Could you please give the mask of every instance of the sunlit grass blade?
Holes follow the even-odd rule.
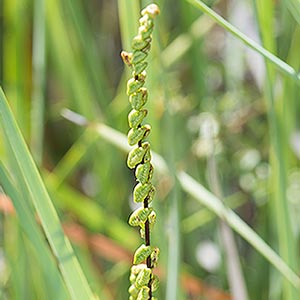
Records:
[[[23,181],[27,188],[27,196],[31,198],[40,219],[43,229],[50,244],[52,250],[58,262],[62,275],[72,299],[74,300],[91,299],[95,299],[85,278],[69,241],[64,234],[57,214],[40,176],[18,127],[10,109],[2,89],[0,91],[0,120],[3,131],[6,138],[9,143],[12,150],[11,154],[15,161],[23,177],[18,176],[18,179]]]
[[[181,223],[182,228],[184,232],[188,233],[200,227],[205,225],[211,221],[216,217],[214,213],[210,211],[205,208],[202,208],[197,211],[183,219]],[[225,198],[224,201],[229,208],[233,209],[237,208],[245,204],[245,198],[242,193],[238,192],[236,193],[231,195]]]
[[[296,250],[297,248],[296,241],[293,235],[287,198],[287,189],[288,163],[286,155],[288,142],[286,138],[288,134],[281,107],[286,103],[286,99],[282,97],[279,100],[274,90],[275,83],[275,75],[273,65],[266,60],[267,75],[265,87],[265,96],[267,103],[268,118],[270,126],[270,138],[272,146],[270,150],[270,161],[272,170],[271,181],[271,202],[270,209],[274,214],[277,221],[274,227],[277,232],[279,249],[280,256],[294,269],[297,270],[297,261]],[[274,13],[273,1],[268,0],[256,1],[256,6],[258,19],[260,26],[262,41],[266,48],[275,53],[276,49],[274,44],[273,35],[273,23]],[[291,284],[285,281],[283,288],[284,299],[296,300],[298,297],[298,293]]]
[[[83,116],[65,108],[62,112],[62,116],[68,120],[80,126],[88,127],[90,130],[94,131],[103,139],[107,141],[115,146],[121,150],[125,152],[129,152],[132,148],[132,147],[128,145],[127,138],[124,134],[102,123],[89,123]],[[156,153],[152,151],[153,160],[156,167],[160,173],[166,174],[169,172],[168,167],[166,163],[162,157]]]
[[[299,83],[300,81],[300,75],[295,70],[295,69],[264,48],[244,34],[218,14],[216,13],[201,1],[199,0],[187,0],[196,7],[200,9],[202,12],[207,14],[217,22],[221,26],[240,40],[255,51],[262,55],[266,59],[270,62],[280,70],[287,75],[291,77]]]
[[[225,206],[220,199],[219,199],[207,190],[191,177],[187,174],[183,172],[178,172],[178,178],[182,187],[186,192],[192,196],[202,204],[212,211],[222,219],[226,221],[228,225],[247,241],[259,252],[292,284],[298,289],[300,289],[300,278],[282,259],[271,247],[266,244],[264,240],[259,237],[241,218],[230,209]]]
[[[223,219],[239,234],[260,253],[288,280],[297,288],[300,288],[300,279],[297,275],[282,259],[274,250],[237,215],[223,204],[222,201],[215,196],[184,172],[177,172],[177,176],[182,189],[188,193],[213,212],[218,216]],[[78,125],[90,126],[90,128],[98,132],[99,136],[108,142],[114,145],[123,151],[128,152],[129,147],[127,143],[127,139],[125,135],[114,129],[103,124],[94,124],[88,125],[88,123],[78,122]],[[154,168],[163,174],[168,174],[169,172],[168,166],[163,158],[155,152],[152,152]],[[80,115],[74,113],[73,119],[69,116],[69,120],[76,123],[76,115],[78,120],[82,120]]]
[[[49,285],[48,295],[56,298],[57,299],[66,299],[66,291],[59,271],[56,266],[56,263],[40,230],[39,226],[35,220],[35,215],[28,208],[25,203],[31,199],[25,199],[21,196],[11,180],[8,173],[0,161],[0,182],[2,187],[6,193],[12,201],[17,213],[20,224],[27,236],[34,246],[37,253],[44,253],[39,258],[41,265],[43,269],[42,275],[45,276],[47,284]]]

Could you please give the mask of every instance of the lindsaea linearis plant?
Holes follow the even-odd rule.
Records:
[[[142,203],[142,206],[134,211],[129,218],[129,225],[140,227],[140,234],[145,242],[135,252],[130,277],[129,300],[141,300],[156,299],[152,295],[158,288],[159,284],[157,276],[152,273],[158,259],[159,249],[150,245],[150,233],[156,219],[156,214],[151,206],[152,201],[155,193],[155,189],[151,182],[153,174],[153,167],[151,163],[150,144],[144,139],[150,134],[151,126],[147,124],[142,123],[147,114],[147,110],[143,108],[148,98],[148,90],[144,87],[146,76],[146,68],[148,64],[145,60],[148,55],[152,38],[152,33],[154,24],[153,20],[159,13],[158,5],[150,4],[141,12],[142,17],[139,20],[139,27],[137,36],[134,37],[132,43],[133,52],[129,53],[122,50],[121,56],[124,62],[131,68],[132,74],[132,78],[128,80],[127,87],[127,92],[132,109],[128,115],[128,121],[130,129],[128,133],[128,144],[135,147],[128,153],[127,164],[130,169],[135,169],[135,175],[138,182],[133,191],[133,200],[137,203]]]

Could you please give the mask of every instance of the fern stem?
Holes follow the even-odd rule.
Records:
[[[150,144],[145,140],[151,130],[150,124],[142,124],[147,114],[147,110],[143,108],[148,99],[148,90],[144,87],[146,76],[146,69],[148,64],[145,60],[148,55],[151,46],[153,26],[154,26],[153,19],[160,12],[156,4],[150,4],[141,12],[142,16],[139,20],[138,34],[133,38],[132,43],[133,53],[122,51],[121,56],[124,62],[131,68],[132,74],[132,78],[127,81],[127,92],[132,109],[128,115],[128,121],[130,129],[128,133],[128,144],[135,147],[128,153],[127,164],[130,169],[134,169],[137,182],[139,183],[134,187],[133,198],[134,202],[143,203],[141,207],[134,211],[131,215],[129,221],[129,225],[140,227],[141,236],[146,244],[142,244],[135,252],[130,278],[131,285],[129,289],[130,296],[129,299],[147,300],[152,298],[152,294],[155,289],[151,286],[157,287],[157,281],[155,285],[153,284],[156,279],[152,272],[158,258],[159,249],[151,246],[150,240],[151,228],[156,220],[156,215],[151,205],[154,195],[155,189],[151,182],[153,174],[153,168],[151,161]],[[146,264],[142,263],[146,260]]]

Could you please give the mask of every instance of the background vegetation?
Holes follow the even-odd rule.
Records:
[[[150,93],[148,122],[152,125],[150,140],[154,152],[156,195],[155,205],[159,221],[153,232],[153,242],[161,248],[161,257],[158,272],[161,278],[160,299],[250,299],[299,300],[300,284],[299,272],[300,190],[299,72],[300,60],[300,0],[234,0],[206,1],[213,11],[197,0],[184,1],[158,0],[161,12],[156,22],[147,83]],[[125,85],[129,76],[119,56],[122,49],[130,50],[130,42],[136,33],[139,12],[149,1],[123,0],[115,1],[1,0],[0,5],[0,83],[5,95],[0,91],[1,154],[0,179],[2,190],[0,197],[0,299],[31,299],[88,299],[97,294],[101,300],[127,299],[129,269],[133,252],[139,244],[139,234],[126,223],[132,207],[133,173],[126,167],[128,102]],[[60,223],[71,242],[76,256],[63,234]],[[20,134],[29,145],[29,153]],[[39,171],[35,168],[31,155]]]

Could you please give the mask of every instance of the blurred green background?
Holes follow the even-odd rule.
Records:
[[[161,281],[158,299],[237,299],[238,292],[244,293],[243,299],[299,300],[300,280],[296,275],[293,286],[288,274],[292,270],[278,272],[277,258],[269,255],[251,238],[246,242],[247,231],[234,235],[235,242],[225,237],[227,233],[232,239],[233,233],[199,198],[196,202],[191,185],[183,183],[177,175],[183,171],[187,173],[231,208],[277,253],[299,275],[300,185],[299,75],[295,76],[300,64],[300,0],[234,0],[205,2],[247,36],[275,55],[275,60],[266,59],[218,24],[198,7],[186,1],[156,0],[162,12],[156,19],[146,83],[149,93],[147,122],[153,127],[149,138],[151,148],[165,160],[154,159],[156,164],[154,182],[157,192],[154,204],[158,220],[152,236],[153,244],[160,246],[161,255],[158,271]],[[133,208],[132,195],[134,175],[126,166],[126,146],[122,135],[128,132],[127,115],[130,109],[126,92],[126,82],[130,75],[119,56],[122,49],[129,51],[131,40],[137,31],[140,10],[151,1],[122,0],[116,1],[82,0],[1,0],[0,5],[0,82],[19,126],[42,176],[65,231],[71,242],[92,290],[103,300],[127,299],[129,269],[133,253],[141,242],[137,231],[126,223]],[[0,196],[0,298],[5,300],[70,299],[65,292],[58,293],[58,284],[49,279],[43,256],[25,230],[27,221],[16,215],[9,199],[3,192]],[[8,168],[12,179],[18,177],[2,132],[0,149],[1,161]],[[234,217],[228,215],[230,225],[236,230]],[[238,272],[229,271],[235,264]]]

